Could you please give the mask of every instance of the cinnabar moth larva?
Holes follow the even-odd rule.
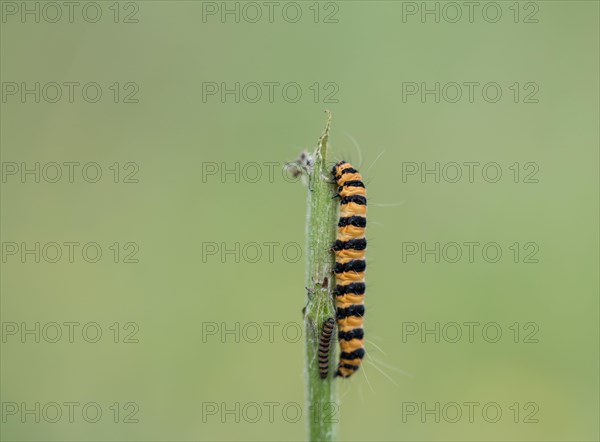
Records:
[[[364,343],[363,319],[365,311],[364,301],[365,287],[365,273],[366,267],[365,254],[367,243],[365,236],[367,203],[366,196],[366,190],[360,173],[344,160],[333,166],[332,173],[338,188],[338,195],[341,199],[340,204],[340,215],[336,240],[332,247],[336,260],[334,271],[336,278],[336,285],[334,291],[336,306],[336,315],[341,354],[338,367],[335,375],[345,378],[350,376],[358,369],[365,354]]]
[[[327,378],[329,370],[329,354],[331,339],[333,332],[335,322],[333,318],[328,318],[323,324],[323,328],[320,336],[318,354],[318,358],[320,378],[323,379]]]

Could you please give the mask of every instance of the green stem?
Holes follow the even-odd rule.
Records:
[[[311,441],[334,441],[336,436],[338,401],[333,373],[336,362],[333,357],[335,345],[331,345],[329,376],[325,379],[320,379],[317,358],[319,337],[325,320],[331,317],[335,318],[335,310],[332,298],[334,256],[330,249],[335,239],[337,208],[336,200],[332,199],[336,188],[331,182],[331,174],[327,161],[327,152],[331,114],[329,113],[327,124],[313,157],[314,163],[309,169],[308,215],[306,224],[307,256],[306,286],[308,290],[308,301],[304,313],[306,361],[305,372],[308,434]]]

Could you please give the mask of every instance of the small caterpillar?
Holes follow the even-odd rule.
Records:
[[[338,195],[341,199],[340,204],[340,215],[336,240],[332,247],[336,260],[334,271],[336,278],[336,285],[334,291],[336,302],[336,315],[341,354],[338,368],[334,376],[349,377],[359,368],[365,354],[364,343],[363,319],[365,312],[364,302],[365,286],[365,273],[366,267],[365,254],[367,243],[365,236],[367,203],[366,196],[366,190],[360,173],[344,160],[333,166],[332,173],[338,186]]]
[[[333,318],[328,318],[323,324],[323,328],[321,334],[319,342],[318,358],[320,378],[323,379],[327,378],[329,369],[329,354],[331,339],[333,332],[335,322]]]

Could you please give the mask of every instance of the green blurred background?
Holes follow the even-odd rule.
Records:
[[[340,383],[340,440],[598,440],[598,112],[599,6],[593,1],[496,2],[503,16],[492,24],[496,9],[475,9],[471,23],[463,1],[460,21],[445,3],[439,3],[440,19],[419,13],[437,3],[377,1],[298,2],[303,17],[291,24],[298,7],[276,2],[272,23],[262,2],[262,19],[250,24],[257,10],[240,3],[240,20],[218,14],[235,3],[179,1],[98,2],[103,17],[93,24],[81,17],[85,2],[79,3],[70,24],[66,5],[61,20],[50,24],[56,13],[39,2],[40,20],[20,13],[38,2],[2,2],[1,34],[2,240],[5,254],[12,243],[97,242],[104,252],[99,262],[63,258],[57,263],[5,255],[1,275],[2,358],[1,362],[2,440],[303,440],[307,412],[296,422],[296,406],[303,406],[303,341],[295,338],[304,302],[304,256],[282,255],[283,245],[304,244],[306,187],[281,175],[282,164],[315,145],[325,123],[324,108],[333,110],[332,160],[348,159],[361,164],[370,194],[366,346],[370,357],[356,377]],[[401,96],[406,83],[498,82],[504,95],[497,103],[487,102],[476,88],[474,101]],[[457,183],[402,173],[410,164],[433,163],[496,162],[504,172],[498,183],[487,182],[477,171],[471,184],[465,175]],[[443,244],[471,242],[500,244],[504,255],[494,264],[476,254],[474,261],[402,255],[408,243]],[[202,95],[208,83],[299,83],[303,96],[295,103],[285,101],[278,86],[271,104],[265,90],[256,104],[249,86],[245,97]],[[98,163],[104,175],[97,183],[86,182],[78,172],[71,184],[65,174],[56,184],[19,173],[23,165],[71,162]],[[104,95],[97,103],[87,103],[79,93],[54,103],[19,93],[36,82],[98,82]],[[79,405],[71,424],[66,415],[53,424],[52,402],[98,403],[103,415],[96,423],[85,422]],[[54,344],[51,323],[78,322],[72,344],[65,334]],[[480,323],[471,343],[462,324],[463,337],[453,344],[452,323]],[[497,343],[486,342],[480,331],[486,323],[497,323],[503,334]],[[82,325],[94,322],[103,330],[96,344],[82,339]],[[498,423],[487,422],[480,410],[492,402],[503,411]],[[422,330],[439,324],[441,337],[405,333],[415,324]],[[537,244],[536,263],[523,263],[528,241]],[[525,164],[535,162],[537,183],[524,182]],[[537,84],[536,103],[524,103],[527,82]],[[130,82],[137,84],[136,103],[123,102]],[[40,323],[40,342],[21,331]],[[122,262],[133,247],[138,246],[137,263]],[[464,402],[479,403],[471,423]],[[40,422],[23,410],[40,405]],[[451,402],[460,404],[463,416],[455,422]],[[233,250],[238,242],[240,253],[220,256],[223,246]],[[425,411],[440,403],[439,421]],[[253,244],[259,242],[263,254],[254,262]],[[234,170],[238,162],[240,174],[219,175],[224,167]],[[519,243],[520,255],[515,264],[512,243]],[[272,420],[264,403],[276,403]],[[267,255],[270,242],[276,243],[272,261]],[[261,164],[261,176],[254,180],[255,163]],[[522,91],[515,104],[513,83]],[[136,183],[124,179],[134,168]],[[216,243],[216,255],[202,254]],[[522,171],[515,184],[514,162]],[[324,98],[336,88],[335,102]],[[113,163],[121,172],[115,184]],[[114,82],[121,94],[114,103]],[[114,242],[121,252],[114,263]],[[416,402],[416,415],[405,413]],[[224,328],[240,331],[220,336]],[[256,402],[263,414],[256,420]]]

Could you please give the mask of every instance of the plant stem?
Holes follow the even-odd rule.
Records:
[[[331,113],[327,111],[329,116],[325,130],[313,155],[314,164],[309,170],[308,212],[306,225],[307,257],[306,285],[308,292],[308,302],[304,311],[305,339],[305,372],[308,436],[311,441],[334,441],[336,436],[338,401],[332,367],[336,363],[333,357],[335,345],[331,345],[330,356],[330,374],[325,380],[320,378],[317,360],[318,344],[324,321],[331,317],[335,318],[335,310],[332,298],[334,256],[330,249],[335,239],[337,207],[336,200],[331,198],[335,193],[335,187],[331,182],[331,174],[327,159],[327,153]],[[337,339],[331,339],[333,344]]]

